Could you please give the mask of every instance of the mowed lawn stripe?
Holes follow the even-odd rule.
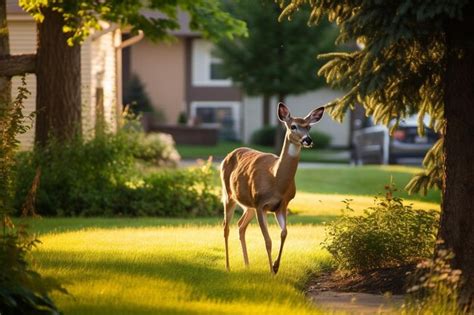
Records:
[[[226,272],[224,266],[223,236],[220,226],[211,226],[139,228],[92,229],[71,232],[46,234],[41,237],[43,243],[35,253],[35,257],[43,274],[56,277],[66,286],[74,298],[56,293],[54,297],[65,314],[170,313],[219,313],[228,314],[247,313],[302,314],[314,312],[300,290],[309,272],[329,265],[329,255],[321,249],[319,244],[323,236],[323,227],[299,224],[290,226],[289,234],[280,272],[276,277],[269,274],[263,239],[257,225],[253,223],[248,230],[248,247],[251,266],[247,270],[243,265],[239,240],[235,225],[232,231],[230,241],[231,272]],[[271,231],[273,239],[278,240],[279,230],[273,225]],[[274,242],[275,251],[279,242]]]

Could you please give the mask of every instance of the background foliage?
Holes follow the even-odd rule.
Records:
[[[48,295],[54,290],[66,292],[57,281],[52,278],[45,278],[33,269],[27,259],[28,254],[40,242],[35,238],[30,237],[24,226],[16,227],[8,217],[14,210],[12,202],[15,185],[15,174],[13,167],[15,160],[15,155],[19,147],[18,135],[26,132],[31,126],[30,121],[33,115],[25,116],[23,112],[25,99],[30,94],[26,87],[25,77],[22,77],[22,84],[18,89],[17,95],[14,101],[10,103],[2,103],[0,109],[0,224],[0,314],[59,314],[57,307]],[[25,185],[30,189],[33,180]]]
[[[79,137],[66,143],[51,141],[45,148],[38,148],[33,152],[24,152],[18,155],[16,166],[17,170],[17,184],[15,198],[15,208],[19,214],[38,167],[41,169],[40,183],[36,193],[36,212],[41,215],[54,216],[112,216],[116,215],[137,216],[192,216],[217,214],[220,208],[218,194],[210,187],[214,180],[213,171],[210,165],[191,170],[161,170],[147,175],[140,171],[139,162],[144,161],[153,165],[162,165],[174,166],[180,158],[168,136],[146,135],[128,125],[116,134],[103,134],[89,140]]]

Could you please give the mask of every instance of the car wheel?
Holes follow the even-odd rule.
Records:
[[[359,166],[364,164],[358,153],[358,151],[355,147],[351,152],[351,165]]]
[[[392,165],[397,164],[397,160],[393,155],[389,154],[389,159],[388,164]]]

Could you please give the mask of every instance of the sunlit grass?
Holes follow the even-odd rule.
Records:
[[[280,272],[276,277],[269,275],[263,239],[255,223],[248,230],[248,247],[251,263],[250,269],[244,268],[236,228],[232,230],[230,241],[231,272],[225,272],[222,230],[218,225],[198,226],[177,226],[98,229],[94,228],[62,233],[49,233],[41,237],[43,244],[34,256],[43,274],[56,276],[66,286],[74,298],[59,294],[53,296],[66,314],[168,313],[235,313],[298,313],[303,314],[313,312],[312,308],[298,289],[303,285],[308,273],[329,265],[329,256],[318,246],[323,237],[323,227],[310,225],[291,225]],[[274,240],[279,240],[279,230],[272,224],[271,233]],[[279,242],[274,242],[275,252]]]
[[[345,207],[343,200],[350,200],[351,207],[355,210],[355,214],[361,214],[362,210],[375,205],[374,201],[374,197],[345,194],[318,194],[302,192],[299,192],[293,201],[290,203],[289,208],[300,216],[310,216],[315,218],[320,217],[336,216],[340,214],[341,209]],[[439,210],[439,204],[432,202],[406,199],[405,204],[412,204],[414,209],[434,209]]]
[[[400,187],[419,169],[402,167],[376,167],[356,168],[342,167],[334,169],[314,169],[297,171],[297,195],[290,205],[293,214],[289,218],[288,235],[279,274],[275,276],[270,276],[263,238],[255,221],[250,225],[247,234],[250,268],[244,268],[237,228],[235,223],[240,213],[236,213],[230,236],[230,252],[231,272],[226,272],[224,266],[225,257],[221,217],[186,219],[158,218],[54,218],[29,220],[31,229],[39,233],[42,243],[34,254],[34,260],[42,274],[57,277],[72,295],[54,294],[53,298],[66,314],[299,314],[314,313],[314,306],[310,305],[301,290],[310,273],[319,271],[331,265],[329,254],[319,245],[324,238],[324,228],[320,223],[333,220],[344,206],[341,200],[352,199],[352,206],[357,213],[373,204],[373,195],[383,191],[383,185],[389,181],[391,174]],[[439,209],[439,194],[433,193],[426,198],[402,194],[407,203],[413,203],[414,208]],[[273,255],[276,256],[279,245],[280,231],[271,218],[270,232],[273,240]]]

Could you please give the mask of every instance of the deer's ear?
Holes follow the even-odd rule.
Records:
[[[305,119],[311,126],[315,124],[322,118],[324,111],[324,107],[320,107],[316,109],[315,109],[308,114],[305,118]]]
[[[291,116],[290,112],[288,108],[284,103],[280,102],[278,105],[277,113],[279,120],[283,122],[287,122],[291,117]]]

